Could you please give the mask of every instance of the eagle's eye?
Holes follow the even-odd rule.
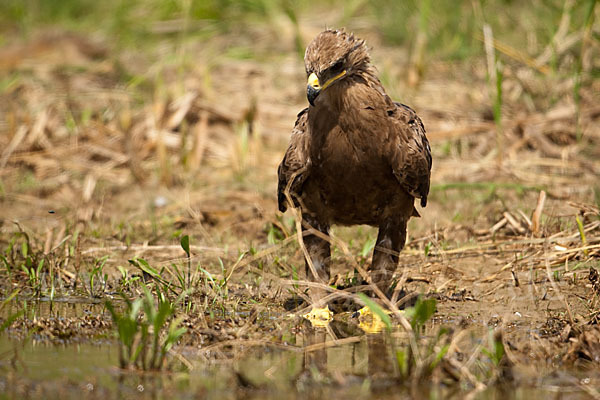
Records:
[[[337,75],[343,71],[344,64],[343,60],[339,60],[332,66],[328,69],[330,70],[332,75]]]

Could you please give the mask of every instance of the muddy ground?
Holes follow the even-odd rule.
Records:
[[[219,48],[241,45],[226,35],[205,43],[186,43],[185,75],[178,73],[180,64],[156,60],[161,53],[177,53],[168,41],[147,56],[126,50],[115,54],[108,43],[77,34],[57,31],[39,33],[0,49],[2,80],[0,134],[1,282],[3,328],[0,350],[0,391],[8,397],[136,396],[145,390],[148,396],[274,397],[283,392],[301,396],[465,396],[525,398],[556,393],[568,398],[599,397],[600,331],[597,324],[600,282],[594,272],[600,265],[600,81],[589,76],[582,85],[580,103],[574,103],[571,86],[563,76],[543,74],[515,59],[505,60],[501,122],[494,122],[485,59],[430,63],[422,80],[412,87],[403,80],[406,55],[365,31],[375,61],[393,98],[414,107],[424,121],[433,150],[432,188],[429,203],[409,225],[409,237],[396,276],[404,293],[437,300],[437,311],[424,327],[424,347],[442,326],[449,329],[449,350],[440,366],[420,382],[400,378],[394,351],[407,345],[408,335],[395,321],[393,330],[369,334],[354,312],[363,305],[357,298],[337,306],[333,324],[327,328],[312,328],[300,315],[311,307],[300,301],[307,291],[302,254],[296,239],[294,216],[276,211],[276,171],[297,113],[305,106],[303,61],[292,51],[268,48],[251,58],[219,55]],[[174,279],[173,269],[197,265],[201,282],[176,309],[187,329],[170,354],[163,373],[118,370],[113,321],[103,303],[108,299],[122,305],[119,292],[133,299],[142,295],[142,279],[152,288],[159,285],[128,260],[143,258],[166,279]],[[357,270],[368,267],[376,231],[369,227],[334,228],[333,270],[331,293],[355,293],[362,278]],[[494,333],[506,352],[498,366],[487,354]],[[78,368],[50,374],[56,362],[97,365],[97,369]],[[179,245],[183,235],[191,237],[190,259]],[[92,270],[102,265],[91,286]],[[306,38],[319,31],[309,28]]]

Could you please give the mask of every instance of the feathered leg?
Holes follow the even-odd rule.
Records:
[[[407,219],[388,219],[380,225],[377,239],[373,255],[371,274],[372,279],[382,292],[386,293],[392,283],[391,278],[397,267],[399,258],[398,255],[404,246],[406,238]]]
[[[315,271],[314,272],[306,259],[306,274],[307,280],[311,280],[323,284],[327,284],[330,277],[330,264],[331,258],[330,247],[330,243],[317,235],[309,233],[308,235],[304,236],[303,240]],[[320,325],[325,325],[331,320],[332,314],[327,304],[322,304],[322,300],[327,294],[326,290],[318,288],[311,288],[310,292],[310,296],[313,307],[312,311],[305,315],[315,326]],[[309,216],[304,215],[303,218],[303,232],[307,230],[311,227],[326,235],[328,234],[329,226],[321,224]]]
[[[331,258],[330,247],[330,243],[317,235],[311,234],[307,234],[303,239],[307,250],[318,277],[315,277],[310,267],[308,260],[306,260],[306,275],[307,279],[327,284],[330,278],[330,262]],[[315,219],[307,215],[303,215],[303,219],[305,223],[302,228],[304,233],[310,227],[328,236],[329,226],[318,223]]]

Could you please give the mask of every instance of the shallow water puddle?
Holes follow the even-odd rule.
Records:
[[[4,371],[11,370],[22,377],[40,381],[67,378],[83,382],[94,377],[93,381],[103,377],[117,364],[117,347],[109,344],[95,345],[88,343],[84,343],[64,345],[54,345],[46,343],[41,343],[35,340],[21,341],[12,341],[4,337],[0,337],[0,353],[3,357],[0,361],[0,365]]]
[[[252,349],[239,358],[228,362],[209,362],[193,359],[193,369],[188,372],[160,372],[140,373],[132,371],[122,371],[115,367],[118,359],[116,346],[105,344],[90,344],[52,345],[8,340],[5,336],[0,338],[0,393],[3,398],[167,398],[235,398],[239,397],[262,398],[321,398],[325,397],[364,398],[412,398],[416,397],[462,398],[467,392],[426,381],[411,391],[386,377],[394,368],[387,355],[385,340],[379,335],[369,335],[356,342],[333,347],[319,346],[330,341],[323,330],[307,334],[302,334],[296,345],[303,350],[284,350],[265,347]],[[474,398],[491,399],[503,398],[518,399],[538,398],[561,391],[561,398],[573,399],[588,398],[569,376],[556,375],[540,387],[512,387],[500,386],[489,388],[476,394]],[[192,358],[194,351],[188,349],[183,353]]]
[[[493,399],[497,398],[528,399],[560,393],[561,398],[578,399],[590,396],[583,387],[591,381],[598,382],[598,373],[593,371],[533,376],[523,368],[514,368],[516,379],[512,385],[491,386],[478,392],[459,384],[449,385],[442,379],[429,378],[412,386],[399,380],[396,350],[406,349],[407,337],[401,330],[365,335],[364,321],[350,313],[339,315],[325,328],[311,328],[309,321],[262,314],[256,320],[276,318],[280,327],[279,332],[263,331],[259,340],[237,339],[205,345],[195,344],[176,348],[176,355],[169,358],[173,367],[171,371],[151,372],[125,371],[118,368],[118,347],[113,338],[108,314],[102,304],[77,301],[13,303],[3,310],[4,317],[24,308],[29,325],[23,324],[23,330],[0,335],[0,398],[191,398],[231,398],[244,397],[267,398],[324,398],[413,398],[418,397],[461,398],[470,393],[475,398]],[[485,345],[486,330],[481,328],[471,331],[463,344],[466,357],[479,345]],[[431,338],[438,332],[439,322],[434,320],[425,326],[424,337]],[[58,334],[61,328],[68,332],[64,339]],[[187,369],[177,358],[186,359]],[[241,311],[240,316],[248,316],[249,312]]]
[[[292,351],[265,347],[250,348],[242,346],[231,350],[237,354],[229,361],[203,361],[197,356],[198,350],[186,349],[181,353],[192,361],[193,369],[188,372],[159,372],[141,373],[130,371],[122,371],[115,367],[118,362],[117,347],[109,344],[95,344],[87,343],[63,345],[54,345],[32,341],[12,341],[4,337],[0,337],[0,392],[8,396],[17,398],[35,393],[35,397],[94,398],[101,394],[109,397],[133,394],[151,397],[166,395],[174,395],[178,397],[192,397],[199,394],[219,397],[242,392],[269,394],[275,396],[277,392],[288,394],[292,391],[333,390],[364,395],[369,392],[370,385],[362,378],[372,372],[373,363],[368,361],[369,341],[329,347],[319,345],[330,341],[325,331],[302,336]],[[375,360],[382,360],[386,357],[379,357]]]

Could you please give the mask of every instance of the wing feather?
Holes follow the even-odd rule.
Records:
[[[301,194],[302,190],[302,186],[308,175],[308,165],[310,162],[308,148],[310,139],[310,135],[308,131],[308,108],[304,108],[298,115],[291,135],[290,144],[278,169],[278,207],[281,212],[285,212],[288,206],[285,191],[290,183],[290,195],[296,200]]]
[[[430,184],[430,173],[432,164],[431,149],[425,133],[425,129],[421,120],[413,109],[401,103],[395,103],[396,109],[389,115],[397,121],[397,128],[401,131],[396,135],[397,141],[393,145],[391,149],[391,157],[394,174],[402,186],[413,196],[420,199],[421,206],[426,207]]]

